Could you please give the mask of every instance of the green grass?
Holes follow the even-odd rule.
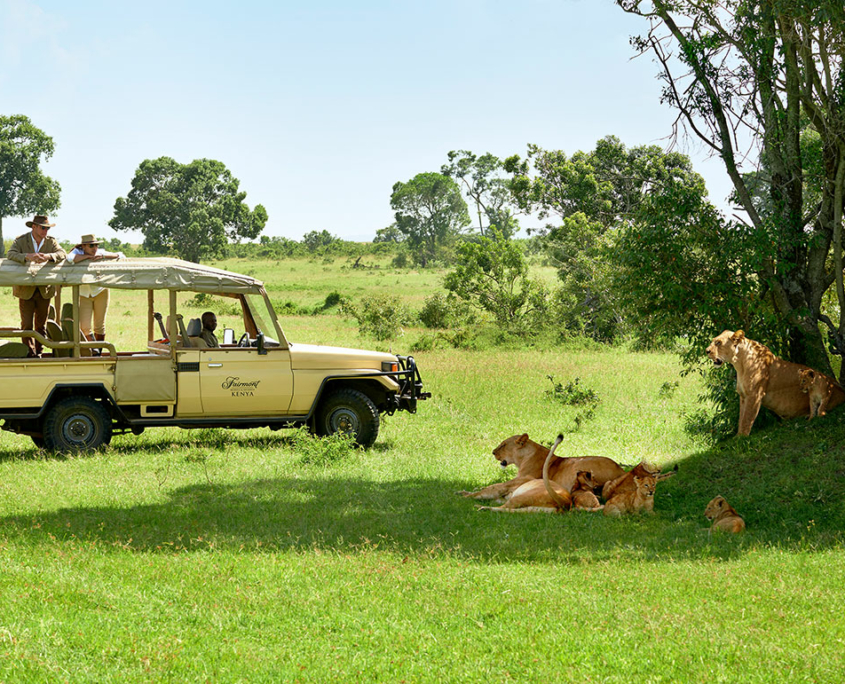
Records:
[[[427,388],[435,394],[416,414],[386,417],[376,447],[366,452],[311,441],[296,432],[152,429],[139,437],[117,435],[109,448],[91,456],[62,458],[37,452],[25,437],[0,435],[0,682],[248,681],[523,682],[840,682],[845,671],[845,551],[845,411],[836,410],[823,420],[788,422],[712,448],[692,441],[683,429],[683,414],[696,408],[697,385],[671,355],[565,347],[549,349],[438,350],[416,354]],[[454,492],[510,478],[489,453],[504,437],[523,432],[546,444],[564,432],[560,453],[605,455],[630,465],[642,459],[679,467],[678,475],[658,486],[654,517],[611,519],[596,514],[502,515],[481,512]],[[408,280],[401,292],[381,286],[375,276],[339,270],[309,279],[305,262],[253,265],[275,298],[314,307],[339,282],[354,292],[393,291],[411,304],[424,298],[407,273],[391,274],[389,281]],[[293,341],[379,347],[357,333],[354,321],[324,315],[284,318],[285,331]],[[715,494],[724,494],[746,519],[749,530],[742,536],[710,536],[702,511]],[[593,417],[575,421],[586,407],[566,405],[548,396],[550,374],[564,384],[576,378],[599,396]],[[110,311],[109,325],[123,340],[135,340],[134,325],[144,326],[145,297],[128,298]],[[404,352],[416,330],[385,346]],[[425,287],[437,287],[437,279],[425,272]]]

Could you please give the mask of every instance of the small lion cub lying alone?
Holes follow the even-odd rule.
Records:
[[[799,370],[799,383],[801,391],[809,395],[810,405],[810,412],[808,420],[818,416],[825,416],[828,404],[833,392],[834,386],[825,375],[812,369]]]
[[[728,504],[724,497],[720,496],[716,496],[707,506],[704,513],[705,517],[713,521],[710,531],[724,531],[732,533],[737,533],[742,532],[745,528],[745,522],[739,515],[735,509]]]
[[[636,489],[632,491],[627,491],[614,495],[604,506],[603,514],[607,516],[620,516],[626,513],[639,513],[645,510],[650,512],[653,506],[648,504],[653,501],[657,480],[653,475],[633,478]]]

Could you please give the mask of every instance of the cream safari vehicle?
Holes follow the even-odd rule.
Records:
[[[3,430],[30,436],[37,446],[56,451],[87,450],[108,444],[113,434],[135,433],[159,426],[243,428],[268,427],[273,430],[306,425],[316,434],[351,433],[362,446],[371,446],[378,434],[381,414],[403,410],[415,413],[418,400],[427,398],[413,357],[380,352],[293,343],[286,339],[261,281],[242,275],[175,259],[142,258],[77,264],[22,264],[0,259],[0,286],[61,285],[52,309],[46,336],[14,328],[0,328],[0,417]],[[146,290],[148,314],[138,325],[146,328],[147,346],[141,351],[118,351],[111,341],[86,341],[78,326],[79,286],[89,284],[116,290]],[[179,292],[206,293],[238,302],[244,328],[236,341],[234,329],[224,329],[220,348],[208,348],[202,339],[199,318],[184,320],[176,307]],[[45,348],[40,358],[28,358],[24,337],[36,337]]]

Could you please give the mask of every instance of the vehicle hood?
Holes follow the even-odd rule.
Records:
[[[289,349],[292,370],[303,369],[318,369],[322,370],[341,369],[368,369],[380,371],[382,361],[396,361],[396,356],[390,353],[328,346],[293,343],[289,343]]]

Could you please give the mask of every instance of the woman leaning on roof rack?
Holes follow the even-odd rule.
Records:
[[[105,320],[109,302],[109,289],[90,285],[81,285],[80,289],[79,310],[79,322],[81,331],[88,340],[105,341]],[[80,243],[67,255],[67,262],[75,264],[90,261],[112,260],[126,258],[122,252],[110,252],[100,248],[100,243],[93,234],[82,235]],[[92,335],[92,317],[93,319],[93,338]]]

